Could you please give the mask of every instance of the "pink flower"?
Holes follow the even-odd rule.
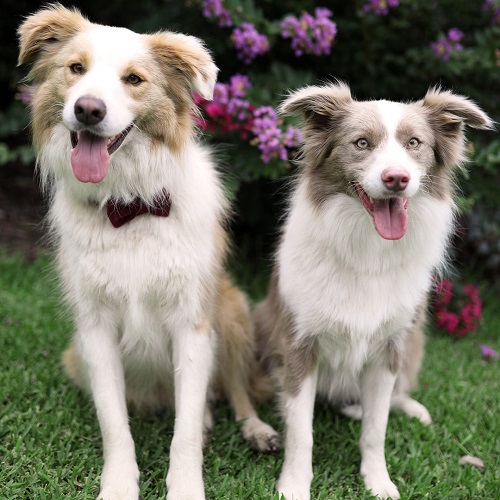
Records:
[[[461,287],[453,284],[448,280],[443,280],[436,284],[436,294],[434,304],[434,310],[436,326],[444,330],[451,335],[458,337],[464,336],[468,333],[477,329],[481,318],[482,310],[482,305],[478,290],[473,284],[466,284]]]

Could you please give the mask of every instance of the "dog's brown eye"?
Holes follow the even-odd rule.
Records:
[[[75,74],[82,74],[84,71],[83,65],[79,63],[75,63],[70,65],[70,71]]]
[[[133,85],[138,85],[143,81],[138,75],[134,74],[130,74],[126,79],[127,83],[129,83]]]
[[[408,142],[408,147],[412,148],[412,149],[416,148],[420,145],[420,141],[416,138],[411,138]]]
[[[365,149],[369,147],[369,142],[364,138],[360,138],[355,143],[357,147],[361,149]]]

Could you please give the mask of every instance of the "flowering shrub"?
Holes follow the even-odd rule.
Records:
[[[337,28],[335,23],[329,19],[332,15],[331,11],[325,8],[315,8],[315,17],[305,11],[299,19],[292,15],[287,16],[280,24],[282,38],[291,38],[293,44],[291,44],[296,56],[300,56],[304,54],[327,55],[331,53],[331,47],[337,32]]]
[[[435,57],[442,60],[447,61],[454,52],[460,52],[463,48],[459,42],[464,37],[463,33],[459,29],[455,28],[448,29],[447,35],[442,36],[436,41],[431,44]]]
[[[256,57],[265,53],[269,50],[269,43],[266,36],[257,32],[253,24],[247,22],[243,22],[240,28],[234,28],[231,38],[238,53],[238,58],[242,60],[245,64],[250,64]]]
[[[483,5],[483,10],[489,12],[491,12],[492,16],[492,24],[500,24],[500,1],[498,0],[485,0],[485,1]]]
[[[299,129],[289,125],[285,132],[281,128],[282,122],[272,107],[266,106],[254,107],[246,98],[246,91],[251,86],[249,78],[244,75],[233,75],[228,83],[216,83],[213,100],[208,102],[197,95],[196,101],[202,110],[205,116],[198,120],[198,125],[204,129],[214,134],[224,135],[230,132],[236,131],[242,139],[246,140],[251,132],[253,136],[249,144],[256,145],[261,152],[261,159],[265,164],[274,159],[288,160],[288,151],[293,151],[299,146],[301,137]]]
[[[222,0],[202,0],[202,11],[204,16],[212,20],[216,20],[218,27],[231,27],[233,24],[230,11],[222,6]]]
[[[466,284],[459,286],[448,280],[441,280],[436,287],[436,294],[434,306],[435,320],[437,327],[443,329],[449,334],[456,337],[461,337],[472,331],[475,331],[478,327],[482,312],[482,305],[478,290],[473,284]]]
[[[220,70],[214,101],[208,102],[198,99],[200,109],[199,126],[205,130],[204,139],[223,152],[227,192],[238,198],[238,212],[243,229],[235,228],[236,244],[256,251],[248,260],[267,256],[274,243],[276,229],[282,192],[275,179],[283,179],[284,186],[293,168],[291,162],[301,141],[295,118],[276,116],[274,110],[288,90],[337,78],[350,84],[353,95],[360,99],[387,99],[405,101],[420,98],[428,87],[436,84],[471,97],[498,122],[500,118],[500,101],[497,94],[500,63],[500,0],[361,0],[357,2],[313,2],[309,0],[278,2],[251,0],[191,0],[187,2],[166,2],[162,0],[149,0],[143,5],[130,4],[126,10],[112,1],[103,12],[97,0],[87,0],[88,13],[100,12],[97,22],[111,22],[142,32],[167,28],[197,36],[204,40]],[[17,52],[14,37],[7,37],[4,45],[0,77],[4,87],[0,117],[0,166],[11,161],[19,161],[29,139],[19,131],[25,130],[29,119],[22,101],[14,99],[13,82],[21,80],[24,71],[12,75]],[[498,206],[498,186],[500,182],[500,140],[496,134],[476,133],[470,129],[467,137],[476,144],[471,159],[474,167],[467,182],[461,186],[466,198],[460,205],[465,207]],[[483,265],[485,277],[500,276],[497,248],[492,246],[495,241],[488,231],[489,253],[467,260],[468,264]],[[18,16],[4,16],[5,33],[14,33],[19,20]],[[30,100],[23,88],[19,98]],[[488,223],[491,218],[480,215]]]
[[[372,12],[377,15],[381,15],[386,16],[389,12],[389,8],[396,7],[400,4],[398,0],[369,0],[363,7],[363,12]]]

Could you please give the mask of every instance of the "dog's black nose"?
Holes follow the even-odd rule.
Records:
[[[75,115],[78,121],[85,125],[95,125],[102,121],[106,114],[106,107],[104,102],[100,99],[90,96],[81,96],[76,102],[74,108]]]

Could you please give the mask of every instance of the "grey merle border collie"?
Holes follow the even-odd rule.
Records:
[[[406,104],[382,100],[361,102],[352,99],[349,87],[340,83],[317,87],[306,87],[291,94],[280,107],[284,115],[302,116],[304,139],[298,182],[293,192],[277,255],[269,296],[257,306],[254,315],[264,364],[274,376],[282,391],[282,407],[286,426],[285,459],[277,487],[287,500],[309,500],[312,476],[313,411],[316,394],[335,404],[360,403],[344,409],[345,413],[361,419],[361,472],[367,489],[382,498],[399,498],[399,491],[387,472],[384,449],[385,433],[390,407],[396,407],[428,424],[432,420],[425,407],[409,397],[419,371],[423,350],[422,328],[433,272],[445,262],[447,245],[454,220],[454,175],[464,160],[464,126],[484,129],[492,127],[492,122],[480,108],[467,98],[437,89],[430,89],[423,100]]]

